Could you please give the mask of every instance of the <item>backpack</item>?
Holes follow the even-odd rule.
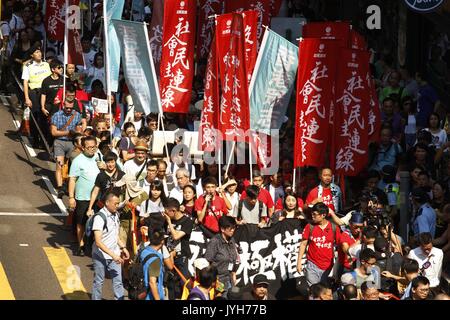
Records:
[[[239,200],[238,207],[238,212],[237,219],[241,219],[242,218],[242,214],[243,204],[244,200]],[[262,215],[263,205],[264,205],[262,201],[258,200],[259,208],[258,221],[261,221]]]
[[[127,285],[128,296],[130,300],[144,300],[148,294],[149,288],[145,287],[144,276],[144,265],[153,257],[159,257],[153,253],[148,254],[141,262],[141,253],[146,249],[144,248],[137,254],[133,263],[129,269],[128,274],[128,287]]]
[[[336,235],[336,224],[335,224],[330,221],[328,222],[331,223],[332,227],[333,235],[333,243],[334,241],[332,248],[333,249],[332,254],[334,260],[335,258],[335,253]],[[309,235],[311,238],[314,226],[315,225],[309,224],[309,225]],[[310,241],[310,240],[308,237],[308,245]]]
[[[103,220],[104,221],[104,225],[103,230],[107,230],[108,232],[107,223],[107,219],[105,214],[101,211],[100,211],[89,217],[86,223],[85,230],[85,234],[87,239],[86,244],[90,248],[95,241],[94,234],[94,233],[92,229],[93,227],[94,219],[96,216],[100,216]]]

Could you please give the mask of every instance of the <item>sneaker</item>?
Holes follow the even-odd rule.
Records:
[[[57,197],[60,199],[62,199],[65,194],[65,192],[61,186],[59,189],[58,187]]]

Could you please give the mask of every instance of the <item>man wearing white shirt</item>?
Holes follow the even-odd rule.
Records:
[[[281,184],[282,175],[281,168],[277,173],[271,176],[270,177],[270,182],[269,184],[265,186],[265,188],[270,194],[274,203],[275,205],[279,199],[284,199],[284,195],[285,195],[283,188]]]
[[[147,175],[146,164],[148,148],[145,141],[139,141],[135,147],[135,157],[125,162],[124,167],[124,172],[129,175],[135,176],[137,181],[143,180]]]
[[[170,198],[174,198],[179,201],[181,205],[183,201],[183,189],[186,185],[191,184],[191,182],[189,178],[189,174],[188,170],[184,168],[181,168],[177,170],[175,175],[177,180],[178,184],[175,188],[172,189],[169,195]]]
[[[419,274],[424,276],[428,278],[430,282],[430,288],[436,290],[440,283],[441,272],[442,270],[443,252],[441,249],[433,247],[432,240],[432,235],[428,231],[423,233],[419,234],[418,238],[419,242],[419,247],[414,249],[409,252],[408,258],[416,260],[419,264]]]

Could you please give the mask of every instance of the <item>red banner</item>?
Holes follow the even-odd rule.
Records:
[[[321,39],[304,39],[300,42],[299,53],[299,63],[297,83],[296,115],[295,130],[295,143],[294,162],[294,167],[313,166],[320,167],[324,164],[325,158],[325,154],[329,140],[329,111],[334,99],[333,90],[334,82],[336,74],[336,52],[339,45],[337,41]]]
[[[245,42],[245,57],[248,82],[250,84],[251,77],[256,63],[257,57],[257,47],[256,45],[258,40],[257,35],[258,12],[254,10],[249,10],[251,11],[246,11],[242,12],[244,26]]]
[[[242,129],[245,133],[249,128],[249,99],[246,64],[245,59],[245,35],[243,18],[241,14],[226,14],[217,17],[216,33],[218,58],[222,93],[220,108],[220,115],[218,128],[223,135],[225,140],[234,141],[237,136],[242,137]]]
[[[80,65],[84,66],[84,58],[81,43],[81,34],[80,36],[81,22],[82,24],[79,6],[79,0],[69,0],[69,5],[70,5],[66,21],[71,21],[64,24],[68,29],[68,54],[67,63],[71,64]]]
[[[47,37],[52,40],[64,41],[64,28],[65,22],[64,18],[65,14],[65,0],[48,0],[46,3],[46,7],[45,24],[47,32]]]
[[[350,32],[350,48],[356,50],[367,50],[367,44],[363,36],[356,31],[352,29]]]
[[[219,15],[223,13],[223,0],[200,0],[199,5],[199,11],[197,33],[197,50],[196,54],[197,62],[207,58],[210,51],[213,36],[214,32],[214,18],[209,18],[217,13]],[[197,72],[202,75],[201,73],[200,67]]]
[[[249,0],[245,1],[239,0],[227,0],[225,4],[225,13],[238,12],[249,10],[255,10],[258,14],[257,36],[258,40],[258,49],[264,33],[263,25],[270,26],[271,15],[274,11],[272,3],[273,0]]]
[[[217,134],[215,132],[215,128],[217,128],[218,116],[219,112],[218,108],[219,102],[219,89],[218,68],[215,39],[213,39],[206,69],[206,78],[203,107],[199,131],[200,141],[199,141],[201,150],[210,152],[214,150],[215,148]]]
[[[147,28],[148,32],[150,48],[154,62],[155,70],[160,70],[160,65],[162,54],[162,49],[163,27],[164,9],[164,5],[163,0],[153,0],[152,16],[151,21]],[[159,79],[159,73],[158,76]]]
[[[369,130],[368,135],[369,133],[369,142],[379,142],[382,122],[381,119],[381,112],[377,93],[376,88],[375,82],[369,70],[366,76],[366,80],[369,90],[369,94],[370,106],[368,118]]]
[[[161,101],[164,112],[188,113],[191,97],[192,83],[194,75],[194,64],[195,24],[196,4],[196,0],[186,0],[182,1],[174,0],[166,0],[164,10],[164,25],[162,57],[160,69],[160,79]]]
[[[369,53],[364,51],[341,48],[338,55],[339,62],[336,83],[336,102],[334,114],[334,128],[335,128],[333,145],[335,150],[332,154],[332,163],[335,168],[336,173],[348,176],[355,176],[367,165],[368,157],[368,145],[369,113],[370,105],[368,84],[366,78],[369,71]]]
[[[341,47],[347,47],[350,41],[350,34],[351,28],[349,22],[310,22],[303,26],[302,37],[305,38],[317,38],[335,40],[341,40]]]

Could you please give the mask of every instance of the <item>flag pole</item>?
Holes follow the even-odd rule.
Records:
[[[228,160],[225,172],[224,177],[227,177],[228,176],[228,172],[231,161],[234,154],[234,150],[236,145],[236,141],[233,141],[233,142],[229,158],[228,159]]]
[[[220,145],[219,143],[215,143],[217,144],[215,145],[219,147],[218,153],[219,151],[218,158],[218,169],[219,187],[223,186],[222,185],[222,180],[221,155],[223,143],[223,141],[220,141]],[[214,18],[214,23],[215,29],[217,26],[217,19],[218,15],[216,14],[209,16],[208,19]],[[219,52],[218,48],[218,44],[217,37],[215,43],[216,47],[216,51],[217,53]],[[217,69],[219,69],[219,66],[217,66]],[[216,32],[217,34],[217,30],[215,30]]]
[[[155,89],[156,97],[156,102],[159,116],[158,117],[158,130],[160,123],[163,133],[163,139],[166,152],[166,155],[170,161],[170,157],[167,144],[167,142],[165,136],[165,129],[163,117],[163,111],[162,107],[160,94],[159,89],[157,85],[158,83],[156,75],[156,72],[153,59],[149,41],[148,31],[147,27],[149,23],[142,23],[142,24],[144,31],[146,42],[147,49],[149,56],[151,72],[152,73],[154,82],[156,86],[156,91]],[[170,166],[168,166],[170,174],[171,173],[172,174]]]
[[[296,188],[296,175],[297,169],[298,168],[294,167],[293,174],[293,184],[292,189],[295,194]]]
[[[66,70],[68,62],[68,15],[69,1],[65,0],[65,15],[64,36],[64,45],[63,49],[64,53],[63,54],[64,58],[63,65],[63,83],[62,102],[64,106],[64,104],[66,87]]]
[[[109,69],[110,62],[109,51],[109,44],[108,33],[109,19],[107,15],[107,1],[103,1],[103,18],[104,40],[103,44],[104,44],[105,69],[106,79],[106,93],[110,116],[110,128],[112,128],[112,120],[113,116],[111,98],[110,70]],[[113,133],[110,129],[111,142],[113,139]]]

